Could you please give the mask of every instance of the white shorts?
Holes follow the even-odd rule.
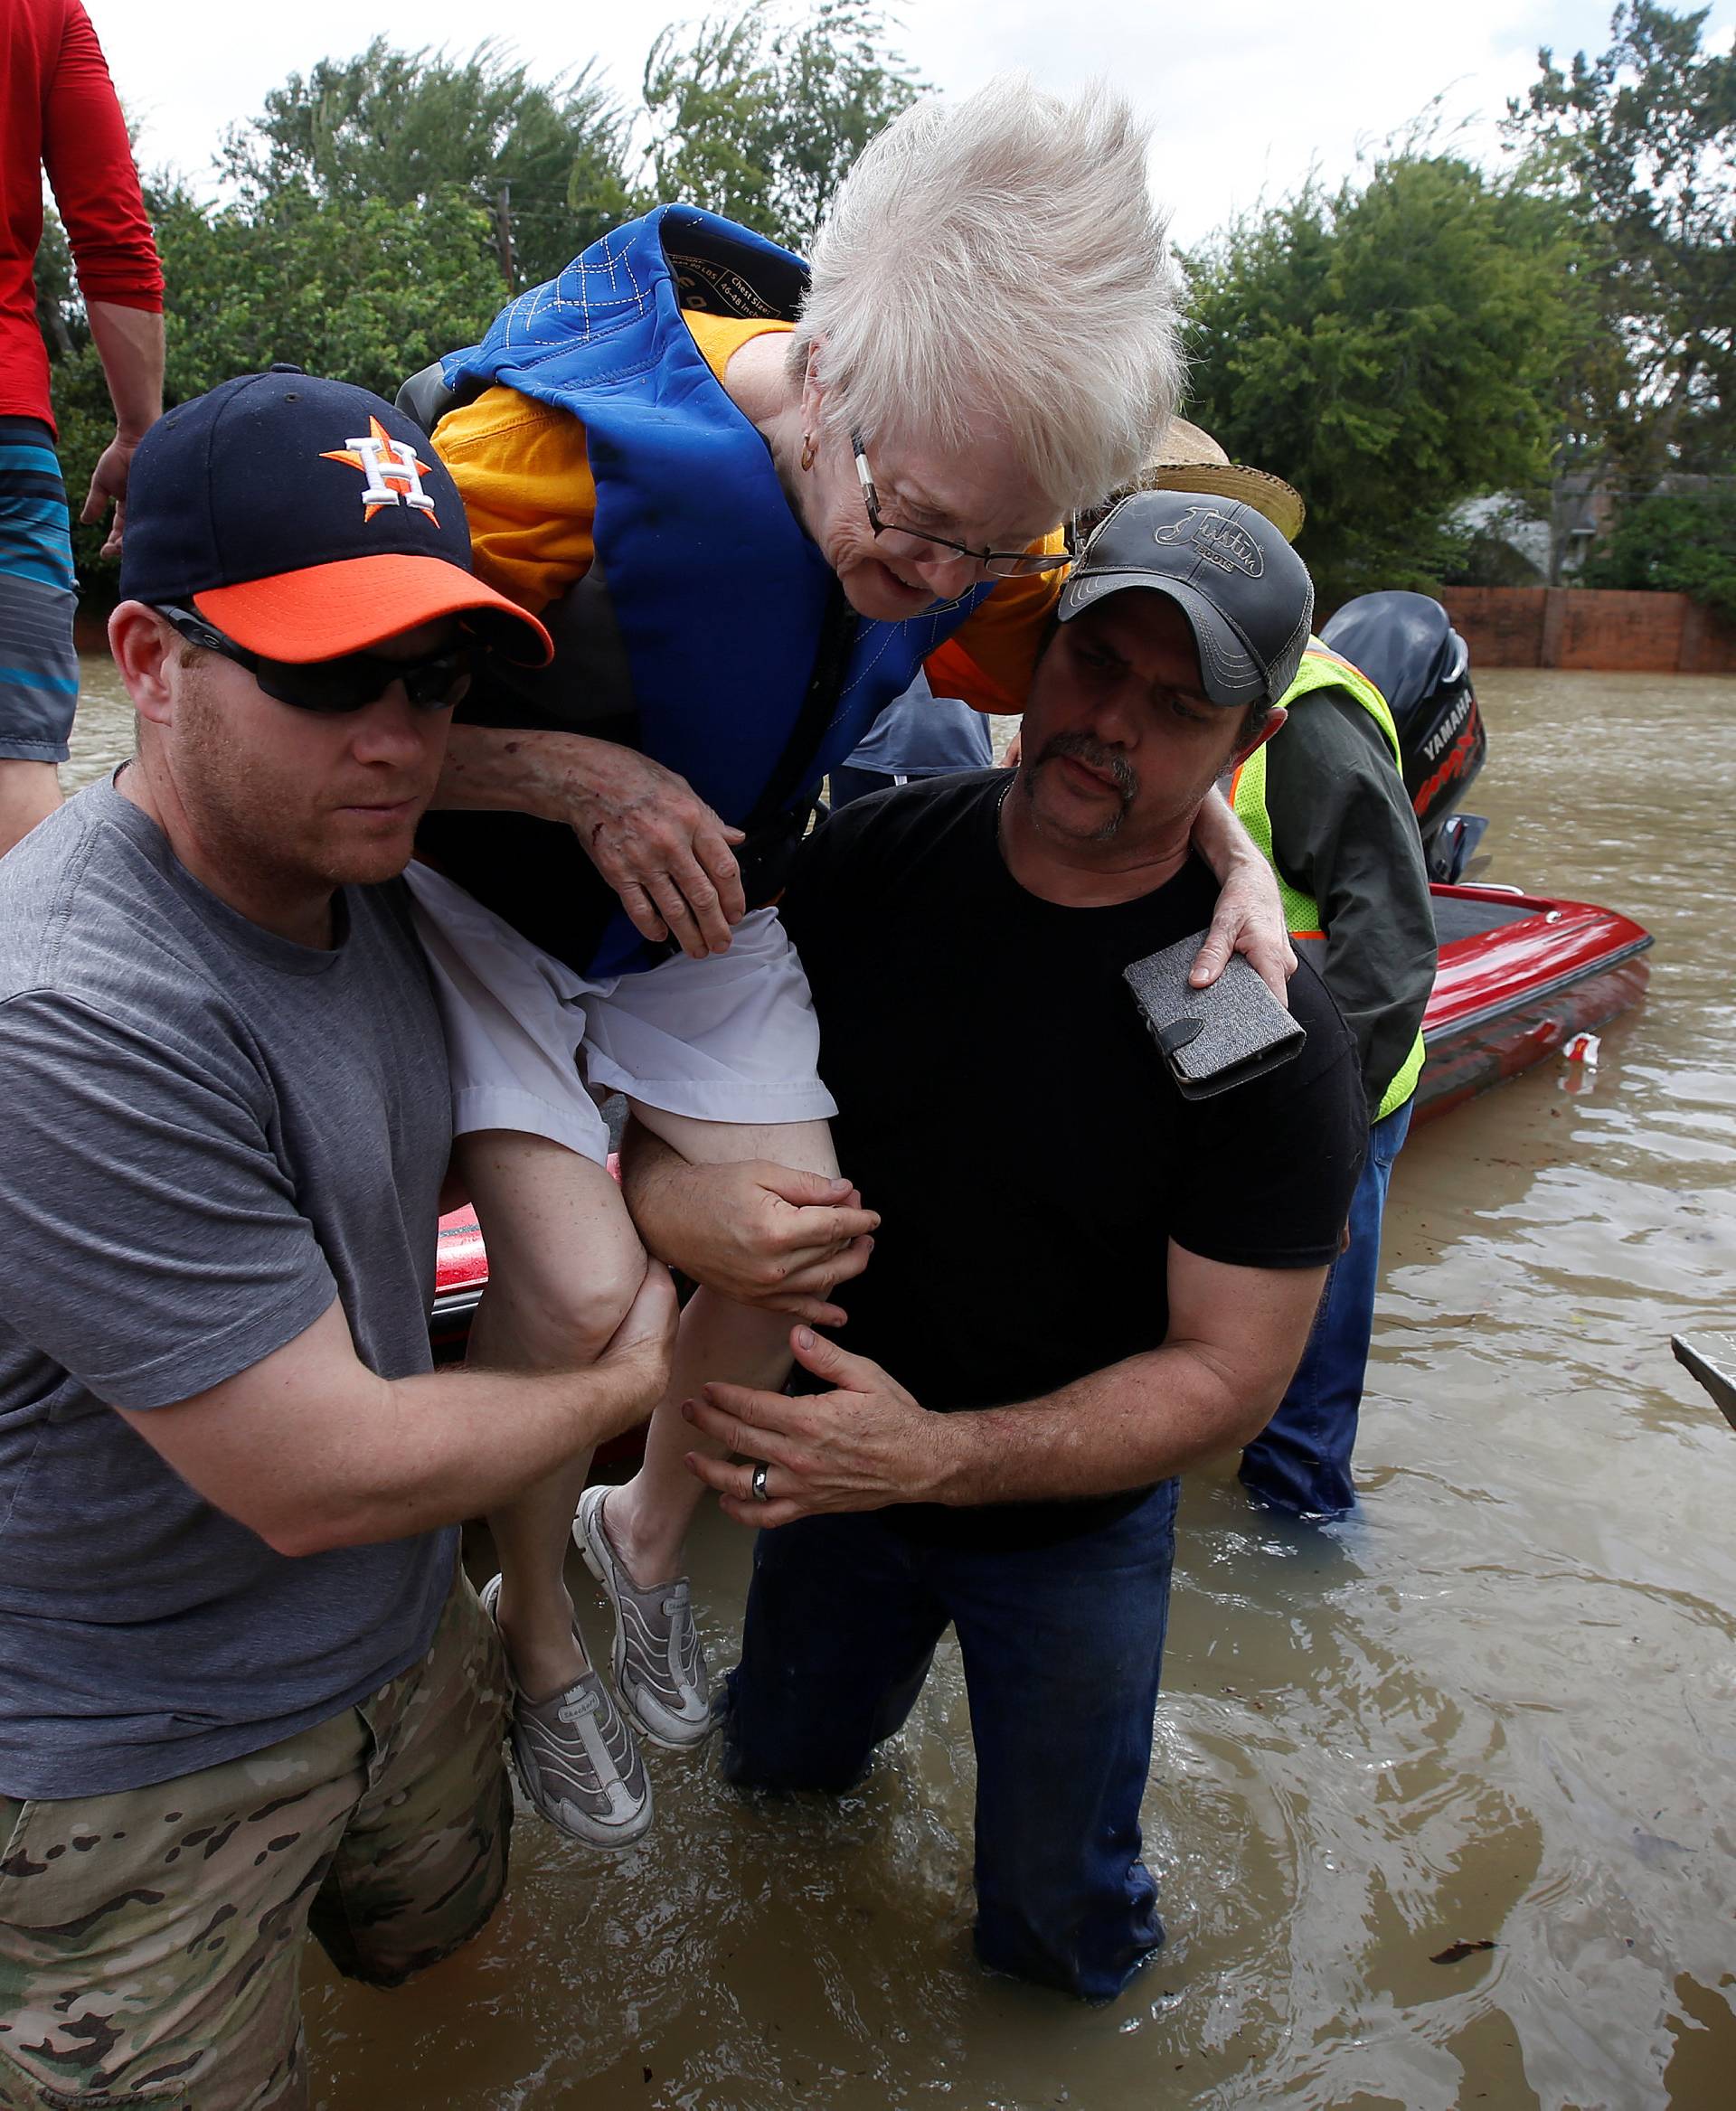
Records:
[[[541,1135],[602,1164],[609,1150],[608,1130],[593,1096],[619,1091],[649,1106],[694,1118],[741,1125],[780,1124],[829,1118],[837,1107],[818,1077],[819,1029],[801,963],[774,909],[756,909],[737,924],[730,951],[696,961],[677,954],[642,973],[590,980],[534,945],[447,878],[417,862],[406,872],[443,1020],[452,1079],[454,1135],[496,1128]]]

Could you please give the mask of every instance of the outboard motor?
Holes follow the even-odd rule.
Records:
[[[1471,685],[1467,649],[1440,603],[1417,592],[1390,590],[1357,597],[1342,607],[1320,632],[1321,640],[1366,675],[1385,696],[1400,736],[1404,781],[1420,825],[1430,880],[1448,882],[1458,879],[1487,825],[1485,818],[1454,812],[1486,759],[1487,736]]]

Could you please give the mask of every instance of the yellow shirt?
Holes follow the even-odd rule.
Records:
[[[497,385],[441,419],[433,436],[436,448],[461,490],[470,529],[476,570],[486,581],[534,614],[586,573],[593,559],[596,494],[581,422],[570,412]],[[986,711],[1019,711],[1060,589],[1059,572],[1003,581],[927,664],[937,694],[958,695]],[[791,328],[786,322],[727,318],[683,310],[697,347],[721,382],[732,353],[753,336]],[[1059,529],[1043,547],[1061,549]]]

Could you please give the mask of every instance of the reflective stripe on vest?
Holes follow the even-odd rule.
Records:
[[[1272,828],[1266,798],[1267,748],[1263,743],[1237,770],[1231,783],[1231,806],[1278,879],[1287,928],[1295,940],[1325,940],[1326,934],[1316,899],[1293,885],[1278,866],[1273,852]],[[1380,691],[1355,667],[1311,637],[1296,678],[1280,702],[1289,711],[1318,689],[1339,688],[1354,698],[1376,722],[1401,775],[1401,751],[1395,722]],[[1415,1090],[1426,1054],[1421,1031],[1380,1101],[1375,1118],[1381,1119],[1404,1104]]]

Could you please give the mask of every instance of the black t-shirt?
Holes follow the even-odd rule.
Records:
[[[1167,1328],[1166,1262],[1171,1239],[1207,1259],[1259,1268],[1321,1268],[1335,1257],[1366,1139],[1354,1046],[1319,977],[1305,966],[1291,983],[1291,1008],[1308,1032],[1304,1051],[1262,1079],[1203,1102],[1179,1096],[1119,971],[1209,923],[1217,883],[1197,861],[1152,895],[1106,909],[1067,909],[1032,896],[1011,877],[999,851],[995,821],[1012,774],[992,771],[901,787],[850,805],[805,844],[781,907],[811,983],[822,1029],[822,1072],[842,1110],[833,1125],[842,1169],[883,1218],[869,1268],[837,1296],[851,1315],[843,1344],[880,1362],[928,1408],[947,1412],[1025,1400],[1164,1343]],[[1125,1511],[1144,1491],[1084,1503],[902,1513],[913,1530],[1014,1544],[1058,1538]]]

